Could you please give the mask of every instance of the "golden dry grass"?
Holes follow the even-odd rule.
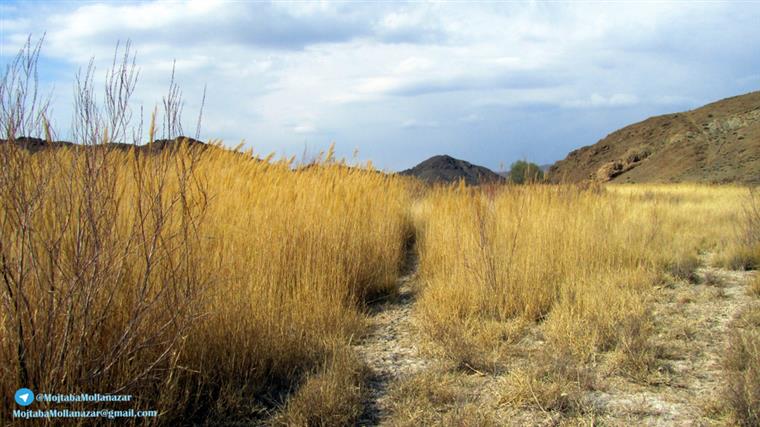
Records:
[[[760,303],[756,302],[748,308],[734,321],[733,329],[730,336],[729,345],[723,360],[723,364],[725,372],[725,403],[729,409],[735,423],[742,426],[757,426],[760,422]]]
[[[544,321],[548,337],[570,346],[576,354],[587,357],[599,350],[619,349],[632,352],[639,344],[629,340],[646,336],[646,293],[664,272],[688,280],[699,265],[698,252],[726,245],[725,237],[736,219],[743,188],[715,188],[690,186],[674,187],[639,186],[584,189],[568,186],[528,186],[479,189],[463,188],[438,188],[415,209],[415,219],[421,235],[421,277],[423,292],[418,308],[424,329],[434,338],[444,342],[454,337],[475,336],[484,321],[520,318],[532,321]]]
[[[358,338],[363,328],[362,304],[366,297],[393,291],[409,227],[406,185],[398,178],[337,163],[326,157],[319,165],[294,171],[289,162],[258,161],[244,154],[211,148],[201,152],[184,148],[177,152],[149,155],[113,150],[51,150],[32,155],[5,143],[4,158],[15,160],[3,176],[0,209],[3,239],[3,321],[0,329],[1,391],[5,396],[22,386],[58,392],[122,392],[137,395],[140,408],[159,408],[164,423],[177,419],[260,419],[262,408],[277,403],[309,377],[298,396],[324,406],[324,420],[356,417],[357,408],[345,408],[361,383],[360,370],[347,354],[349,340]],[[330,392],[314,384],[326,376],[344,381]],[[5,399],[2,414],[12,409]],[[330,393],[336,405],[326,403]],[[87,178],[96,169],[97,179]]]
[[[756,275],[750,284],[750,286],[748,290],[748,292],[752,295],[760,297],[760,275]]]
[[[534,353],[541,365],[519,366],[504,377],[502,404],[571,414],[576,417],[592,416],[583,395],[595,386],[588,365],[603,361],[606,371],[643,379],[655,364],[658,349],[652,345],[651,290],[672,280],[693,281],[706,253],[728,254],[755,250],[746,236],[748,189],[739,187],[677,186],[615,186],[611,187],[541,186],[440,187],[423,191],[403,179],[335,162],[329,154],[316,165],[295,169],[289,161],[276,162],[218,148],[166,150],[160,155],[101,149],[55,149],[33,155],[5,144],[0,213],[3,236],[3,309],[0,348],[5,363],[0,372],[1,393],[9,394],[22,385],[57,392],[123,392],[139,396],[138,408],[161,410],[160,424],[181,420],[339,426],[355,422],[362,413],[365,367],[349,347],[364,331],[363,302],[394,291],[408,237],[417,230],[420,291],[415,313],[424,334],[449,365],[472,373],[501,372],[509,356],[509,347],[524,339],[544,339],[548,347]],[[398,425],[423,421],[463,424],[476,413],[483,424],[497,423],[478,401],[424,375],[399,385]],[[455,374],[445,373],[449,383],[459,384]],[[537,326],[540,336],[525,338]]]
[[[197,329],[197,343],[191,343],[199,364],[216,367],[215,371],[236,381],[225,384],[227,394],[246,394],[252,385],[266,386],[265,378],[286,384],[337,356],[352,337],[357,340],[362,331],[362,319],[358,308],[364,299],[378,293],[392,292],[403,255],[403,247],[409,228],[405,187],[398,179],[372,172],[331,164],[292,172],[286,164],[271,165],[252,161],[232,163],[231,155],[221,155],[205,163],[198,172],[209,177],[209,186],[218,190],[210,217],[219,218],[211,226],[209,234],[215,237],[206,253],[224,272],[222,281],[207,295],[209,318]],[[212,377],[202,382],[214,384],[219,381]],[[230,351],[239,357],[229,358]]]
[[[433,352],[464,372],[499,372],[508,362],[509,373],[503,383],[508,406],[530,405],[542,410],[585,416],[587,409],[582,396],[594,387],[590,367],[599,372],[621,374],[635,381],[647,381],[657,364],[659,349],[652,341],[654,328],[651,308],[654,289],[673,281],[699,281],[696,271],[709,254],[731,252],[742,223],[749,191],[744,187],[683,185],[649,185],[592,187],[540,186],[518,187],[442,187],[434,190],[412,210],[419,235],[421,292],[416,312],[421,330],[433,344]],[[526,366],[515,366],[514,352],[527,351],[533,361]],[[537,326],[537,336],[525,336],[525,323]]]
[[[616,375],[641,384],[647,381],[662,351],[652,338],[657,325],[652,313],[654,289],[703,280],[710,290],[698,296],[687,293],[678,298],[681,305],[729,297],[719,275],[696,272],[704,261],[738,270],[760,267],[760,195],[744,187],[683,185],[438,187],[429,191],[410,181],[335,162],[330,151],[315,164],[294,170],[292,162],[253,158],[252,154],[221,149],[111,150],[99,145],[113,140],[142,142],[142,124],[132,123],[130,101],[138,76],[129,46],[115,52],[113,68],[106,73],[104,97],[94,96],[93,64],[76,78],[72,134],[81,147],[46,149],[33,155],[11,142],[19,135],[43,135],[51,141],[47,101],[38,97],[36,67],[42,43],[29,39],[0,80],[0,127],[6,140],[0,147],[0,393],[9,397],[19,386],[52,393],[125,393],[136,397],[128,408],[160,410],[160,418],[131,423],[216,424],[351,425],[362,415],[367,368],[350,346],[365,330],[364,302],[393,292],[412,232],[418,240],[420,294],[414,314],[431,348],[446,362],[391,387],[392,424],[499,425],[523,408],[548,416],[555,422],[594,424],[597,415],[586,395],[597,387],[597,375]],[[727,408],[736,423],[755,426],[758,421],[758,310],[753,305],[735,322],[724,363],[726,401],[714,406]],[[163,103],[163,131],[168,135],[181,134],[181,94],[173,78]],[[682,319],[669,334],[696,337],[695,326]],[[498,389],[473,392],[489,374],[499,378]],[[13,401],[0,402],[0,421],[8,420]],[[148,139],[155,140],[158,109],[151,116]],[[751,296],[760,294],[760,276],[747,288]]]

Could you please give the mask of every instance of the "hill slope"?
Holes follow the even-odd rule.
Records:
[[[502,180],[502,177],[489,169],[482,166],[474,165],[466,161],[456,159],[447,155],[438,155],[430,158],[409,169],[400,172],[401,175],[412,176],[430,183],[437,182],[453,182],[463,178],[467,184],[475,185],[487,182],[498,181]]]
[[[691,111],[654,117],[618,130],[595,144],[573,151],[564,159],[554,164],[548,171],[548,179],[553,182],[574,182],[590,179],[599,181],[628,182],[718,182],[760,183],[760,92],[754,92],[712,103]]]

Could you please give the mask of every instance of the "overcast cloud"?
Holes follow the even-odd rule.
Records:
[[[132,40],[142,74],[135,100],[150,109],[166,91],[173,61],[185,98],[185,129],[192,129],[204,86],[208,86],[202,138],[221,138],[232,147],[243,139],[258,152],[287,155],[318,152],[334,141],[340,154],[348,156],[357,148],[361,157],[391,171],[409,167],[432,155],[445,153],[494,168],[521,159],[550,164],[578,146],[591,144],[620,127],[653,115],[693,108],[715,100],[760,89],[760,5],[756,3],[691,2],[565,3],[426,2],[404,3],[281,3],[205,1],[138,3],[5,2],[0,7],[0,62],[5,65],[28,37],[47,33],[41,68],[43,85],[54,88],[54,121],[65,138],[71,110],[72,84],[77,70],[95,56],[100,76],[105,72],[117,41]]]

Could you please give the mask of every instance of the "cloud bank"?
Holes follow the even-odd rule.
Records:
[[[760,89],[760,57],[752,53],[760,51],[760,8],[756,4],[707,2],[555,3],[343,3],[184,1],[142,3],[5,3],[0,6],[0,59],[5,65],[29,35],[47,32],[42,64],[43,83],[54,88],[55,123],[66,124],[70,115],[70,88],[76,71],[93,57],[104,74],[117,41],[132,40],[142,75],[135,99],[150,109],[166,90],[173,63],[185,94],[187,127],[192,129],[190,114],[198,109],[204,84],[208,86],[202,138],[221,138],[234,146],[243,138],[258,151],[287,155],[316,152],[335,141],[339,154],[350,156],[354,149],[384,169],[404,169],[434,154],[446,153],[491,167],[525,158],[541,163],[555,161],[577,146],[590,144],[619,127],[658,114],[692,108],[717,99]]]

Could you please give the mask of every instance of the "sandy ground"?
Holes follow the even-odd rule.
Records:
[[[659,361],[658,376],[646,384],[638,384],[615,377],[609,378],[606,392],[596,392],[590,397],[609,424],[624,425],[633,422],[640,425],[712,425],[720,422],[709,417],[709,409],[719,401],[722,388],[720,360],[726,348],[730,322],[754,299],[747,294],[745,285],[754,273],[724,270],[712,267],[699,269],[700,284],[680,283],[658,290],[655,300],[653,312],[657,330],[655,342],[663,351]]]

